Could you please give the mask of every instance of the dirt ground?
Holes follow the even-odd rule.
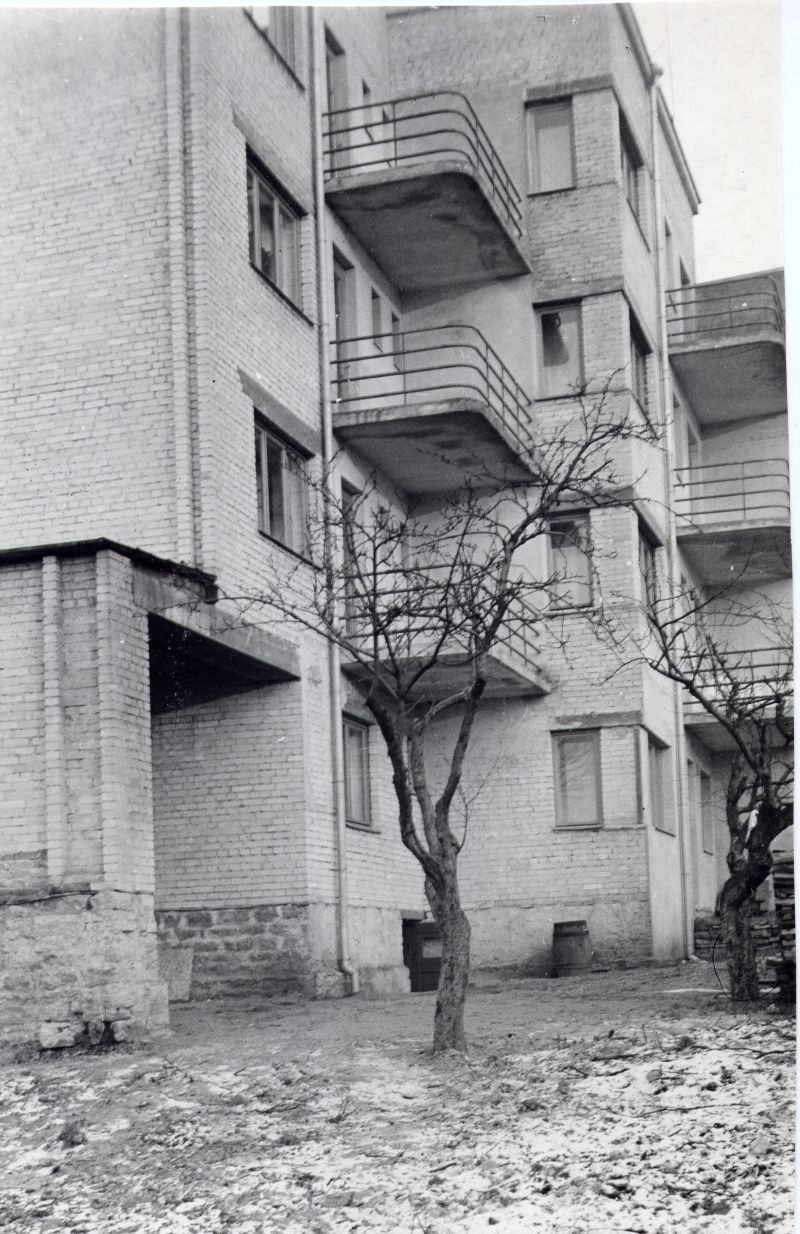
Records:
[[[692,963],[562,979],[523,980],[470,989],[468,1018],[470,1055],[432,1059],[429,1049],[435,995],[306,1003],[256,999],[184,1005],[173,1009],[173,1032],[147,1043],[91,1052],[7,1051],[0,1069],[0,1231],[30,1234],[274,1234],[482,1234],[493,1229],[511,1234],[787,1234],[793,1227],[794,1022],[785,1009],[763,1005],[735,1013],[708,964]]]

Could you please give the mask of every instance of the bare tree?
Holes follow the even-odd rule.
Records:
[[[726,790],[725,810],[729,841],[727,860],[729,874],[719,897],[723,938],[733,1000],[746,1000],[759,996],[759,982],[754,938],[751,926],[753,895],[772,870],[771,843],[793,823],[793,732],[792,715],[793,671],[791,629],[784,615],[767,597],[732,586],[704,591],[688,587],[669,594],[651,582],[645,603],[646,633],[639,646],[650,668],[681,685],[686,692],[687,705],[701,709],[726,732],[732,752]]]
[[[322,477],[308,530],[309,555],[321,565],[310,579],[267,578],[262,595],[239,597],[252,613],[255,602],[300,626],[320,633],[341,651],[343,666],[379,727],[390,760],[402,842],[423,869],[427,899],[442,936],[442,960],[434,1027],[434,1051],[465,1048],[464,1011],[470,964],[470,925],[461,903],[457,866],[467,828],[450,826],[454,801],[458,804],[466,758],[479,706],[491,679],[492,659],[503,651],[531,654],[541,609],[557,602],[568,582],[564,565],[539,573],[525,566],[523,549],[548,535],[550,517],[561,511],[619,502],[623,485],[617,474],[620,443],[633,438],[655,441],[653,429],[614,402],[610,381],[595,395],[579,390],[570,414],[546,433],[531,429],[528,463],[532,479],[523,486],[489,474],[461,481],[452,496],[427,506],[382,502],[374,479],[358,496],[341,492],[332,474]],[[432,771],[425,742],[444,713],[457,715],[456,734],[440,775]],[[590,554],[590,543],[575,546]]]

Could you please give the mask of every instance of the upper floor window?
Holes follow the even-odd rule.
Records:
[[[344,749],[345,792],[346,822],[352,826],[369,828],[371,823],[369,761],[369,728],[363,724],[345,717],[343,727]]]
[[[255,453],[258,514],[258,529],[298,553],[306,552],[307,475],[306,458],[287,442],[270,430],[257,413],[255,419]]]
[[[623,191],[636,218],[641,222],[641,171],[643,164],[635,143],[622,117],[620,115],[620,134],[621,176]]]
[[[553,733],[555,771],[556,827],[602,827],[602,796],[599,729]]]
[[[270,42],[290,68],[294,71],[296,67],[295,38],[295,8],[288,6],[269,6],[265,7],[248,7],[246,11],[261,31],[268,36]]]
[[[575,181],[572,113],[572,104],[570,99],[536,104],[529,107],[527,114],[529,151],[530,185],[532,192],[545,192],[574,187]]]
[[[538,397],[543,398],[574,394],[583,384],[583,368],[580,305],[574,303],[543,308],[536,311],[538,335]]]
[[[631,317],[629,321],[630,355],[630,387],[641,408],[647,412],[648,404],[647,360],[650,349],[644,337],[635,320]]]
[[[384,347],[382,300],[380,296],[373,288],[371,291],[371,323],[373,343],[378,350],[383,351]]]
[[[248,154],[247,177],[250,262],[298,307],[301,303],[300,261],[300,218],[298,213],[271,183],[250,154]]]
[[[655,545],[640,527],[639,536],[639,569],[642,580],[643,598],[651,608],[656,603],[658,596],[657,561]]]
[[[586,606],[592,601],[589,520],[588,513],[554,518],[549,523],[549,574],[554,581],[551,586],[551,603],[557,608]]]

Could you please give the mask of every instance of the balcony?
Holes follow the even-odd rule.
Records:
[[[451,491],[464,485],[465,479],[494,486],[530,478],[529,461],[533,447],[530,399],[478,329],[460,324],[335,340],[331,362],[334,430],[339,441],[348,443],[410,495]]]
[[[684,554],[698,575],[713,584],[733,582],[740,578],[750,585],[755,581],[789,577],[791,573],[789,466],[787,460],[774,458],[676,469],[674,499],[678,540]]]
[[[726,654],[724,668],[719,662],[704,669],[707,658],[701,653],[689,658],[696,679],[706,697],[722,705],[726,699],[734,697],[739,715],[747,708],[755,720],[769,720],[774,718],[778,704],[782,704],[788,714],[793,712],[792,649],[787,647],[767,647],[731,651]],[[718,752],[735,749],[735,743],[719,722],[694,697],[684,693],[684,727],[698,737],[710,748]]]
[[[540,697],[550,693],[553,684],[541,665],[542,653],[537,631],[540,614],[524,600],[519,599],[510,606],[511,618],[500,638],[486,658],[484,668],[487,682],[483,697],[487,699],[502,699],[518,697]],[[435,702],[465,688],[471,682],[471,659],[464,641],[454,636],[436,660],[435,665],[412,691],[412,699],[422,702]],[[418,634],[414,631],[412,622],[404,638],[393,638],[394,649],[406,642],[408,655],[396,657],[404,677],[410,678],[424,661],[428,647],[436,642],[434,633],[424,633],[424,619],[418,623],[422,628]],[[357,663],[349,662],[342,665],[346,675],[356,682],[370,676],[370,672]],[[438,607],[439,592],[431,591]],[[363,635],[366,646],[369,636]]]
[[[435,92],[333,111],[324,116],[325,196],[330,206],[402,294],[441,291],[531,273],[520,249],[521,223],[520,195],[465,95],[455,92]]]
[[[755,275],[675,289],[667,293],[668,346],[673,366],[701,423],[716,424],[747,417],[786,412],[785,335],[783,309],[778,279],[771,275]]]

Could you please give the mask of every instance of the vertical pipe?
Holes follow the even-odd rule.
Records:
[[[650,132],[653,169],[653,206],[656,265],[656,285],[659,327],[661,399],[665,439],[664,462],[664,476],[668,529],[668,568],[670,589],[680,585],[675,514],[673,503],[673,467],[675,448],[666,309],[666,285],[664,225],[659,151],[658,80],[663,72],[654,64],[649,85],[650,105]],[[682,924],[684,956],[694,958],[693,935],[693,909],[689,892],[692,867],[687,820],[688,785],[686,779],[686,758],[681,687],[673,682],[676,772],[675,776],[682,907]]]
[[[333,470],[334,448],[328,359],[330,340],[326,271],[328,250],[326,232],[323,172],[322,107],[325,96],[323,77],[325,62],[321,19],[312,6],[308,8],[308,30],[311,90],[310,95],[314,181],[318,338],[320,395],[323,436],[324,565],[326,570],[331,570],[338,550],[331,521],[331,511],[337,499]],[[332,642],[328,642],[328,667],[333,803],[336,836],[338,964],[347,981],[349,994],[356,994],[360,987],[358,973],[351,961],[347,867],[347,845],[344,776],[340,649]]]

